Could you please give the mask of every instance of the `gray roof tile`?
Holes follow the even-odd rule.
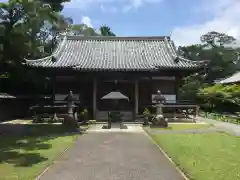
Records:
[[[223,84],[232,83],[236,83],[240,82],[240,72],[238,72],[234,74],[230,77],[220,81],[219,83]]]
[[[201,63],[188,60],[177,56],[177,53],[173,43],[169,37],[90,37],[68,36],[63,39],[63,40],[52,55],[43,59],[33,60],[26,60],[27,65],[37,67],[64,68],[68,67],[77,70],[93,70],[97,71],[104,70],[129,71],[144,71],[171,68],[176,69],[196,68],[201,66]],[[56,60],[56,62],[51,61],[53,56]],[[175,60],[178,57],[178,61]]]

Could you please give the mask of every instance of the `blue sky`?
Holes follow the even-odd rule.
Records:
[[[240,23],[239,19],[240,15],[240,0],[168,0],[71,0],[71,2],[65,5],[64,12],[65,16],[69,16],[73,18],[75,23],[84,23],[97,28],[103,24],[105,24],[112,28],[115,33],[120,36],[155,36],[168,35],[172,34],[172,39],[179,45],[184,45],[188,44],[199,43],[199,37],[203,34],[213,30],[226,33],[234,36],[238,38],[240,37]]]
[[[203,34],[213,30],[235,36],[236,38],[240,38],[240,23],[239,19],[240,15],[240,0],[71,0],[71,2],[64,4],[63,14],[68,17],[72,17],[74,19],[74,23],[84,23],[97,29],[104,24],[108,25],[118,36],[155,36],[172,35],[172,38],[177,45],[183,45],[199,43],[199,37]],[[0,1],[7,1],[5,0],[0,0]]]
[[[127,5],[126,1],[112,1],[111,3],[107,3],[103,1],[102,3],[93,3],[89,5],[91,7],[87,7],[84,4],[85,7],[80,7],[81,3],[77,4],[75,7],[67,5],[63,12],[67,16],[73,17],[75,23],[81,23],[82,19],[81,17],[88,17],[91,19],[91,23],[93,27],[98,27],[103,24],[107,24],[117,35],[124,36],[155,35],[169,35],[174,27],[179,26],[186,26],[196,22],[199,23],[203,22],[208,17],[199,16],[198,12],[193,10],[199,5],[193,2],[191,4],[192,0],[162,0],[151,2],[145,2],[141,5],[132,8],[128,10],[124,9]],[[71,2],[74,4],[76,2]]]

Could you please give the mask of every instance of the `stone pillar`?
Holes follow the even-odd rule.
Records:
[[[97,82],[95,78],[93,81],[93,119],[95,120],[96,119],[97,107]]]
[[[139,106],[138,107],[139,103],[139,85],[138,80],[135,80],[134,89],[135,99],[135,101],[134,105],[135,103],[134,108],[135,106],[134,113],[134,118],[135,116],[135,119],[138,114]]]

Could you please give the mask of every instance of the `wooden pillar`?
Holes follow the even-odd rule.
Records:
[[[148,105],[149,107],[152,103],[152,94],[157,92],[153,92],[153,84],[152,77],[149,77],[148,85],[149,85],[148,101]],[[150,108],[150,112],[152,109],[153,108]]]
[[[97,107],[97,82],[95,78],[94,77],[93,84],[93,119],[95,120],[96,119]]]
[[[55,101],[56,87],[56,76],[52,76],[52,103],[53,105]]]
[[[134,89],[135,94],[134,92],[135,96],[135,103],[133,104],[135,104],[134,108],[135,106],[134,113],[134,119],[137,117],[139,108],[139,84],[138,80],[135,80]]]
[[[180,78],[177,76],[175,76],[175,83],[174,81],[175,85],[175,91],[176,99],[176,103],[180,102],[179,101],[179,94],[180,82]]]

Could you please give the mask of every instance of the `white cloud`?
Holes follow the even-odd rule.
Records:
[[[108,14],[108,12],[112,13],[116,13],[118,11],[117,7],[113,6],[105,5],[101,5],[100,7],[102,12],[107,12]]]
[[[136,9],[144,5],[144,4],[157,3],[158,3],[164,0],[71,0],[71,2],[65,3],[65,7],[70,8],[78,8],[83,10],[93,6],[100,6],[101,10],[102,10],[105,12],[115,12],[120,8],[125,12],[130,10],[132,9]],[[120,3],[120,7],[119,5]]]
[[[200,24],[195,24],[187,26],[177,27],[173,29],[172,34],[172,38],[178,46],[179,45],[187,45],[191,44],[200,43],[200,37],[201,35],[210,31],[216,31],[226,33],[233,36],[237,38],[240,38],[240,23],[239,19],[240,15],[240,1],[238,0],[202,0],[204,5],[201,9],[197,9],[200,11],[198,13],[201,15],[200,13],[207,13],[214,18],[210,18],[212,19]]]
[[[89,27],[93,27],[92,24],[91,19],[89,17],[85,16],[83,16],[82,19],[82,23],[88,26]]]

